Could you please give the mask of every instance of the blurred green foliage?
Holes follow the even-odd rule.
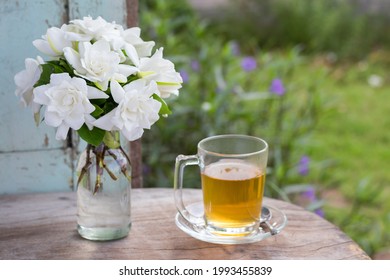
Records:
[[[220,34],[228,38],[234,38],[240,41],[249,41],[253,45],[268,48],[284,48],[299,45],[307,52],[311,53],[326,52],[331,52],[342,58],[362,58],[370,51],[377,48],[385,48],[390,49],[390,34],[387,29],[390,24],[390,11],[377,9],[374,13],[371,8],[380,3],[372,3],[356,0],[314,0],[230,0],[231,6],[221,12],[222,17],[215,16],[214,25]]]

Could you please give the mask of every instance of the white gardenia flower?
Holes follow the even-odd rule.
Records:
[[[95,19],[89,16],[87,17],[83,17],[83,19],[78,19],[71,21],[67,28],[67,37],[74,41],[90,41],[92,40],[97,41],[101,39],[104,39],[109,42],[119,37],[123,30],[122,26],[115,23],[116,22],[110,23],[108,22],[101,17],[100,16]]]
[[[25,59],[25,69],[15,75],[14,80],[17,87],[14,94],[20,98],[21,102],[24,106],[31,106],[34,113],[38,112],[41,106],[33,101],[33,88],[34,84],[38,81],[42,72],[42,67],[39,65],[45,63],[41,57],[38,57],[37,60],[30,58]]]
[[[134,27],[127,29],[122,32],[122,36],[126,43],[128,43],[135,47],[139,57],[148,57],[151,55],[153,47],[154,47],[155,43],[154,41],[144,41],[140,38],[141,30],[139,27]]]
[[[147,85],[145,80],[136,80],[123,87],[117,82],[112,80],[110,88],[113,97],[118,106],[107,114],[97,120],[92,124],[95,126],[108,131],[115,130],[120,130],[127,140],[133,141],[141,137],[145,129],[150,129],[153,124],[159,119],[159,111],[161,107],[161,103],[154,99],[153,99],[152,95],[158,92],[156,83],[153,81],[148,84]]]
[[[145,80],[149,82],[153,81],[157,82],[158,89],[160,93],[162,98],[166,98],[173,94],[178,95],[179,93],[178,89],[182,88],[181,83],[183,82],[182,78],[179,73],[175,71],[174,64],[170,61],[163,58],[163,48],[159,48],[151,58],[145,57],[141,58],[138,69],[139,69],[138,74],[140,78]]]
[[[66,37],[72,41],[83,42],[87,42],[103,40],[107,41],[110,45],[112,50],[118,53],[122,62],[126,61],[126,58],[123,52],[124,46],[126,43],[122,35],[123,27],[119,25],[114,22],[110,23],[106,21],[100,17],[94,19],[90,17],[85,17],[81,20],[79,19],[71,21],[71,23],[65,27],[66,33]]]
[[[50,77],[50,84],[40,86],[34,89],[34,102],[46,106],[45,111],[44,120],[47,125],[58,128],[56,134],[56,140],[65,140],[69,129],[70,128],[78,131],[85,122],[88,126],[94,120],[90,114],[96,109],[90,102],[89,99],[95,99],[100,98],[104,99],[108,98],[108,95],[101,91],[93,87],[87,86],[86,81],[83,79],[75,77],[71,78],[68,73],[63,73],[59,74],[52,74]],[[90,125],[89,129],[93,129]]]
[[[66,38],[66,34],[63,28],[52,27],[47,30],[47,34],[42,36],[43,39],[38,39],[33,41],[33,45],[40,51],[45,54],[52,57],[58,57],[63,55],[63,49],[66,47],[72,47],[72,42]]]
[[[95,83],[98,88],[104,91],[107,90],[109,81],[113,79],[117,80],[121,82],[126,82],[129,75],[133,74],[137,71],[135,67],[123,64],[120,64],[120,57],[117,52],[111,50],[110,45],[108,42],[102,39],[92,44],[89,42],[83,42],[79,44],[79,53],[71,48],[65,48],[64,53],[65,57],[75,70],[75,74]]]

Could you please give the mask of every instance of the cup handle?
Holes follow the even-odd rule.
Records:
[[[179,155],[176,159],[174,178],[174,190],[175,204],[178,211],[185,220],[192,224],[196,226],[202,226],[205,224],[203,216],[199,217],[194,215],[188,211],[184,204],[183,199],[183,182],[184,168],[189,165],[200,165],[199,157],[196,155],[191,155],[187,156],[183,155]]]

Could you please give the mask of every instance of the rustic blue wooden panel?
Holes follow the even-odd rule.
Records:
[[[16,73],[24,69],[24,62],[25,58],[30,57],[35,58],[39,53],[32,44],[33,40],[41,37],[49,26],[57,25],[61,25],[65,12],[65,8],[61,1],[35,1],[21,0],[17,1],[9,0],[1,0],[0,11],[0,86],[0,152],[54,148],[62,147],[64,143],[53,140],[55,132],[53,128],[44,127],[37,129],[34,123],[31,110],[25,109],[21,107],[17,98],[14,94],[15,88],[13,77]]]
[[[126,24],[126,1],[124,0],[88,0],[84,1],[76,0],[69,0],[69,17],[72,19],[81,18],[85,16],[90,16],[94,18],[98,16],[102,16],[106,20],[110,22],[114,21],[119,24]]]
[[[72,169],[69,164],[70,160],[69,154],[63,152],[64,142],[55,140],[55,129],[43,125],[37,128],[34,123],[31,110],[20,107],[18,98],[14,95],[15,87],[13,78],[16,73],[24,69],[24,60],[28,57],[35,57],[40,53],[32,46],[32,41],[42,36],[50,26],[60,26],[67,14],[65,7],[65,1],[58,1],[0,0],[0,65],[0,168],[0,194],[9,193],[64,190],[69,189],[69,182],[72,178]],[[64,164],[67,160],[68,164]]]
[[[9,153],[0,154],[0,194],[41,192],[64,191],[70,191],[73,184],[73,179],[72,163],[69,151],[57,149],[53,150],[49,150],[44,152],[40,151]]]

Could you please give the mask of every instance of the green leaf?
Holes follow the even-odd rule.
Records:
[[[133,74],[133,75],[128,76],[127,79],[126,83],[121,86],[123,86],[128,84],[133,81],[138,79],[138,77],[137,76]]]
[[[72,74],[73,74],[73,70],[70,68],[71,73],[68,71],[70,66],[65,62],[60,60],[61,61],[49,61],[46,63],[41,65],[42,69],[42,71],[41,75],[39,79],[35,84],[34,87],[39,87],[37,86],[45,85],[50,83],[50,80],[51,74],[56,73],[61,73],[68,72]]]
[[[63,69],[67,72],[72,76],[74,75],[74,71],[73,69],[66,60],[62,59],[59,60],[59,65],[63,67]]]
[[[159,101],[162,105],[159,112],[160,115],[168,115],[172,113],[169,108],[167,104],[161,97],[156,94],[152,94],[154,95],[152,96],[155,100]]]
[[[113,110],[113,109],[117,107],[117,104],[114,103],[109,101],[109,99],[104,105],[102,109],[103,109],[104,113],[106,114]]]
[[[37,87],[42,85],[49,84],[50,82],[50,77],[53,72],[54,72],[54,68],[52,65],[48,64],[42,64],[42,71],[41,75],[39,79],[35,84],[34,87]]]
[[[119,131],[106,131],[105,136],[104,134],[103,142],[111,149],[116,149],[120,147],[120,140]]]
[[[53,73],[62,73],[66,72],[64,68],[61,66],[59,61],[48,61],[47,64],[51,65],[53,70],[52,74]]]
[[[182,83],[168,82],[157,82],[158,86],[159,85],[165,86],[163,85],[168,86],[176,86],[181,84]]]
[[[101,144],[105,135],[106,131],[96,127],[94,127],[91,131],[85,124],[77,131],[80,137],[88,143],[92,145],[97,146]]]
[[[90,102],[94,105],[99,105],[97,106],[103,105],[105,104],[107,99],[91,99]]]
[[[103,112],[104,114],[104,110],[97,105],[93,104],[93,105],[95,108],[96,109],[92,112],[91,116],[93,116],[95,118],[99,117]]]

